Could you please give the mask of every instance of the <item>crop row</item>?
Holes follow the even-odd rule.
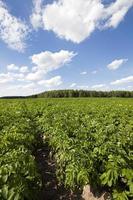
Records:
[[[37,199],[37,194],[39,190],[41,183],[35,161],[35,157],[32,154],[36,140],[36,133],[32,119],[32,115],[28,111],[25,106],[17,103],[17,104],[6,107],[5,108],[1,107],[0,118],[0,200],[10,200]]]
[[[114,100],[80,99],[76,100],[72,99],[68,100],[51,99],[49,100],[31,100],[0,102],[0,176],[0,199],[5,200],[30,199],[36,199],[41,186],[40,178],[33,153],[34,149],[38,142],[38,134],[43,134],[44,142],[48,142],[57,166],[56,171],[57,177],[60,183],[73,190],[78,189],[82,190],[85,185],[89,184],[97,191],[107,191],[112,195],[112,199],[117,200],[130,200],[133,196],[133,105],[131,100]]]
[[[73,189],[76,187],[81,188],[89,183],[96,190],[105,190],[110,192],[113,199],[120,200],[125,200],[132,199],[133,195],[133,110],[131,105],[125,105],[118,102],[105,102],[105,104],[99,104],[97,102],[89,104],[88,102],[76,102],[72,101],[71,103],[67,103],[63,105],[61,103],[51,106],[44,111],[42,117],[39,118],[40,125],[44,133],[46,139],[53,150],[55,159],[57,163],[57,175],[60,182]]]

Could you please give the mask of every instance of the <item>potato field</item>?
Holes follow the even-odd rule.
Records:
[[[1,99],[0,102],[0,200],[39,200],[43,199],[47,200],[51,199],[56,200],[65,199],[63,200],[75,199],[80,200],[81,194],[84,186],[89,185],[96,191],[100,192],[104,191],[108,192],[113,200],[133,200],[133,99],[123,98],[83,98],[75,99],[73,98],[63,99]]]

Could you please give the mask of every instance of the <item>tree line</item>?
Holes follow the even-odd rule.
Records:
[[[36,95],[29,96],[31,97],[36,98],[69,98],[74,97],[72,98],[85,97],[119,97],[132,98],[133,96],[133,91],[96,91],[80,90],[55,90],[51,91],[47,91]]]

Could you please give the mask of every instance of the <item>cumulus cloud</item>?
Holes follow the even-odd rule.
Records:
[[[21,74],[25,74],[24,77],[25,81],[38,81],[44,78],[44,77],[47,73],[60,68],[66,64],[67,64],[72,61],[72,58],[76,55],[74,52],[70,52],[66,50],[62,50],[58,52],[53,52],[55,53],[48,51],[42,52],[38,54],[35,54],[30,57],[31,60],[34,65],[30,72],[27,66],[23,66],[19,67],[14,64],[11,64],[7,66],[7,70],[10,71],[16,71],[16,70]],[[13,73],[9,75],[11,76],[12,75],[13,80],[15,77]],[[17,74],[16,78],[18,76]]]
[[[28,73],[29,71],[28,66],[21,66],[19,70],[21,73]]]
[[[18,88],[25,89],[27,89],[25,90],[29,89],[33,90],[36,86],[36,84],[32,82],[30,83],[21,85],[17,85],[20,87]]]
[[[133,83],[133,76],[132,75],[127,77],[111,82],[111,85],[120,85],[129,83]]]
[[[76,43],[80,43],[87,38],[97,29],[103,30],[109,28],[116,28],[124,18],[129,10],[133,5],[133,0],[115,0],[115,2],[111,3],[105,5],[102,0],[61,0],[53,1],[52,3],[44,5],[45,1],[43,0],[33,0],[33,6],[32,13],[30,17],[31,24],[36,31],[39,27],[45,30],[52,31],[60,38],[66,39]],[[5,1],[0,0],[0,39],[6,43],[9,47],[22,53],[26,47],[26,40],[28,35],[30,31],[29,26],[25,22],[18,18],[12,15],[7,7],[3,2]]]
[[[80,73],[82,75],[86,75],[87,73],[88,72],[84,71]]]
[[[8,83],[12,81],[13,81],[13,77],[9,74],[11,73],[4,74],[6,73],[1,73],[0,76],[0,84],[3,84]]]
[[[74,88],[77,84],[76,83],[72,83],[70,86],[70,88]]]
[[[98,85],[94,85],[90,88],[95,89],[102,89],[106,87],[106,85],[104,84],[96,84]]]
[[[59,68],[65,64],[69,63],[76,54],[74,52],[70,52],[65,50],[61,50],[61,51],[53,53],[53,52],[48,51],[42,52],[38,54],[34,54],[31,58],[33,64],[37,66],[39,69],[45,73],[47,73],[51,71],[55,70]]]
[[[12,49],[16,50],[20,52],[24,51],[25,47],[26,49],[26,45],[25,41],[29,32],[29,27],[21,20],[17,18],[10,14],[10,13],[7,8],[7,6],[2,2],[4,1],[0,0],[0,39],[4,42]]]
[[[50,88],[58,86],[62,84],[62,81],[61,76],[56,76],[48,80],[42,80],[38,82],[39,85],[43,85],[45,87]]]
[[[57,34],[60,38],[65,38],[66,40],[70,40],[76,43],[79,43],[91,35],[91,33],[95,30],[97,23],[98,19],[102,17],[101,16],[103,11],[103,6],[99,0],[76,0],[78,1],[72,0],[60,0],[58,1],[57,1],[52,4],[47,5],[44,11],[43,17],[44,27],[47,30],[51,30]]]
[[[98,29],[102,30],[104,29],[113,27],[115,29],[124,18],[128,11],[133,5],[133,0],[116,0],[115,2],[111,3],[105,5],[102,0],[57,0],[50,4],[43,6],[43,0],[39,0],[35,1],[34,6],[33,13],[31,18],[31,22],[34,28],[42,27],[44,30],[53,31],[58,37],[66,39],[76,43],[80,43],[91,35],[94,30]]]
[[[10,73],[10,76],[15,80],[20,81],[24,81],[25,79],[25,77],[23,73]]]
[[[37,88],[36,92],[47,89],[55,88],[56,87],[60,86],[63,82],[61,76],[56,76],[49,79],[46,79],[46,77],[47,73],[57,69],[60,68],[66,64],[68,64],[76,54],[72,52],[61,50],[61,51],[53,53],[48,51],[37,54],[31,56],[32,63],[34,64],[32,68],[28,68],[28,66],[17,66],[13,64],[8,65],[6,69],[8,71],[5,73],[0,73],[0,85],[4,85],[4,87],[7,91],[14,87],[14,85],[20,86],[21,87],[17,87],[18,94],[22,94],[21,93],[25,94],[24,89],[30,91],[28,92],[32,91],[33,86],[34,87],[34,91],[35,93],[35,88]],[[5,94],[4,90],[2,94]],[[15,93],[11,94],[14,95],[14,94]],[[9,96],[8,92],[7,93]]]
[[[60,68],[66,64],[67,64],[72,61],[72,59],[76,54],[74,52],[70,52],[65,50],[62,50],[58,52],[53,52],[55,53],[48,51],[42,52],[38,54],[35,54],[30,57],[32,61],[32,62],[35,66],[32,68],[32,72],[28,73],[26,77],[26,80],[33,81],[37,81],[41,80],[44,76],[46,74],[49,72],[56,70]]]
[[[61,76],[57,76],[46,80],[43,80],[39,82],[26,82],[26,81],[18,83],[17,84],[10,81],[9,80],[6,74],[6,77],[4,77],[4,81],[2,83],[1,80],[1,74],[0,77],[0,96],[18,96],[18,95],[22,96],[26,96],[28,95],[40,93],[44,91],[44,90],[48,90],[50,89],[59,87],[62,83],[62,81]],[[6,83],[6,79],[8,79],[7,81]]]
[[[84,90],[88,90],[89,88],[89,86],[87,85],[81,85],[77,86],[79,89]]]
[[[19,67],[14,64],[9,64],[11,65],[7,65],[7,69],[10,71],[15,71],[19,70]]]
[[[107,65],[108,69],[112,70],[116,70],[117,69],[122,65],[128,61],[128,59],[117,59],[111,62],[111,63]]]
[[[44,74],[41,70],[39,70],[37,71],[32,73],[28,73],[26,77],[26,80],[33,81],[37,81],[43,78]]]
[[[42,80],[47,73],[58,69],[72,61],[72,58],[76,55],[75,53],[64,50],[62,50],[58,52],[54,52],[54,53],[49,51],[41,52],[42,53],[32,55],[30,58],[35,66],[33,66],[31,70],[27,67],[29,66],[16,66],[15,64],[11,64],[7,66],[7,70],[8,72],[4,74],[0,74],[1,76],[1,82],[4,82],[4,78],[5,78],[5,82],[12,80],[17,80],[34,81],[38,81]],[[17,74],[16,72],[17,70]]]
[[[43,1],[41,0],[33,0],[33,8],[32,13],[30,17],[30,20],[33,27],[34,28],[37,30],[39,28],[43,26],[42,13],[42,7]]]
[[[1,73],[0,76],[0,83],[2,84],[9,83],[15,81],[23,81],[24,79],[24,75],[22,73],[18,73],[9,72],[5,73]]]
[[[10,84],[0,85],[0,96],[25,96],[33,94],[40,93],[42,90],[43,92],[43,90],[33,83],[22,83],[20,84]]]
[[[108,18],[105,24],[105,27],[111,27],[116,28],[119,24],[124,18],[128,11],[133,5],[133,0],[116,0],[115,2],[110,5],[106,10],[105,8],[105,14],[107,17]]]
[[[32,81],[27,81],[24,76],[23,74],[8,73],[4,74],[5,73],[1,74],[0,75],[0,94],[1,92],[0,96],[10,96],[17,95],[29,95],[34,93],[38,93],[45,90],[55,88],[59,86],[63,83],[62,80],[61,76],[56,76],[46,80],[44,79],[37,82],[30,80]],[[4,87],[4,91],[3,89]]]
[[[21,73],[28,73],[29,71],[28,66],[20,66],[20,67],[14,64],[11,64],[7,65],[7,70],[10,71],[17,71]]]

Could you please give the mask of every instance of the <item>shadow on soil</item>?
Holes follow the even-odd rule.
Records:
[[[62,186],[59,185],[57,179],[56,180],[56,175],[55,162],[52,160],[51,160],[49,156],[50,150],[47,144],[44,144],[42,137],[40,135],[39,140],[39,148],[36,149],[35,153],[34,153],[37,164],[42,180],[42,189],[39,196],[38,195],[38,200],[82,200],[81,195],[82,194],[77,194],[73,193],[69,190],[67,190]]]

